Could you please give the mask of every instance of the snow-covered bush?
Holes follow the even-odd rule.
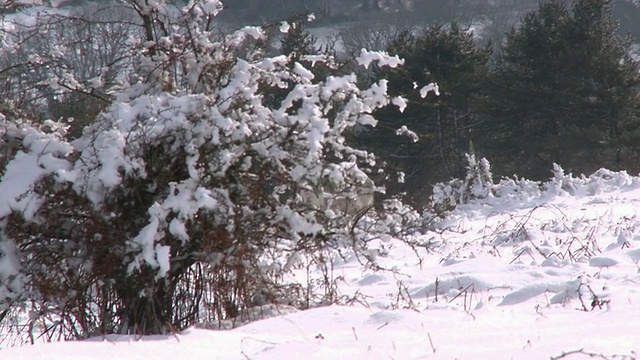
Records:
[[[201,322],[239,317],[248,308],[269,303],[301,304],[300,287],[283,282],[283,275],[293,268],[302,255],[322,261],[324,251],[346,248],[370,262],[376,253],[368,248],[370,241],[400,234],[417,215],[398,203],[392,215],[365,217],[368,206],[353,212],[306,199],[302,194],[311,192],[321,198],[358,199],[358,189],[370,187],[371,181],[358,164],[374,162],[373,155],[346,145],[344,132],[359,124],[376,124],[370,113],[390,103],[384,79],[361,91],[353,74],[316,79],[312,69],[283,57],[265,58],[261,50],[262,30],[251,26],[219,39],[211,33],[211,22],[222,7],[218,0],[197,0],[180,9],[160,2],[131,0],[129,4],[138,15],[146,37],[129,43],[143,53],[136,67],[137,80],[114,95],[115,101],[73,142],[66,137],[64,125],[50,121],[42,126],[23,125],[19,130],[20,149],[7,162],[0,185],[0,313],[29,304],[30,322],[46,324],[48,337],[55,333],[74,338],[100,333],[159,333]],[[382,53],[363,51],[359,59],[362,64],[397,65],[402,61]],[[264,99],[272,90],[287,88],[288,95],[274,108]],[[313,62],[330,60],[314,56]]]
[[[625,171],[616,172],[605,169],[600,169],[589,176],[575,176],[571,173],[567,174],[559,164],[553,164],[552,177],[547,181],[533,181],[515,177],[502,179],[496,184],[491,179],[490,164],[485,158],[476,161],[474,156],[466,155],[469,162],[466,180],[453,179],[448,182],[436,184],[433,189],[432,202],[433,208],[438,212],[450,210],[460,205],[475,204],[494,207],[495,210],[513,208],[514,204],[521,206],[539,205],[557,196],[591,196],[617,189],[634,189],[640,185],[636,177],[631,176]]]
[[[492,195],[491,191],[493,186],[492,175],[490,169],[490,164],[488,160],[484,158],[477,160],[474,154],[466,154],[467,164],[467,172],[464,180],[454,179],[445,183],[438,183],[434,186],[433,191],[432,200],[436,209],[443,210],[461,204],[465,204],[480,199],[486,198]]]
[[[573,196],[591,196],[610,191],[613,189],[630,189],[637,188],[640,184],[637,178],[628,174],[626,171],[613,171],[602,168],[588,176],[582,175],[577,177],[570,173],[566,175],[563,168],[557,164],[553,164],[553,177],[547,182],[543,183],[543,187],[545,192],[555,195],[561,195],[565,194]]]

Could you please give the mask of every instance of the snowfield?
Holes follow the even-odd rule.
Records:
[[[333,272],[346,304],[299,311],[283,306],[271,317],[230,330],[190,329],[174,335],[141,337],[129,336],[107,336],[77,342],[40,344],[0,350],[1,359],[291,359],[616,359],[637,359],[640,353],[640,178],[602,170],[586,179],[560,174],[541,188],[531,182],[510,181],[495,185],[492,196],[458,207],[445,219],[431,225],[433,230],[424,235],[431,246],[414,250],[403,243],[391,240],[379,244],[379,263],[390,271],[365,270],[356,259],[335,259]],[[304,282],[305,271],[294,275]]]

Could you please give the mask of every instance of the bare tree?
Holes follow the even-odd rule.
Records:
[[[380,16],[376,18],[377,22],[370,19],[364,21],[360,21],[340,28],[338,36],[344,48],[346,55],[352,58],[358,55],[362,49],[379,50],[384,50],[390,40],[396,38],[401,32],[409,30],[410,31],[417,27],[404,19],[400,16]]]
[[[109,103],[109,94],[125,82],[125,78],[130,74],[136,53],[131,50],[130,42],[139,37],[142,28],[136,19],[120,5],[92,5],[66,13],[38,13],[33,20],[19,16],[7,21],[7,26],[2,28],[5,47],[0,59],[0,91],[7,102],[34,115],[45,117],[64,114],[51,112],[51,106],[63,103],[70,94],[79,94],[104,104]]]
[[[482,39],[486,41],[491,40],[500,43],[509,29],[517,22],[518,8],[513,0],[499,0],[485,9],[483,17],[486,23],[481,33]]]

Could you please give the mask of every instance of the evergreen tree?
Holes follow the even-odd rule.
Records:
[[[387,181],[387,193],[391,195],[404,191],[416,206],[424,204],[428,198],[430,188],[433,183],[464,175],[466,162],[465,155],[475,134],[474,130],[478,121],[475,104],[485,79],[489,54],[488,48],[478,48],[474,43],[472,34],[455,22],[447,26],[436,24],[417,35],[406,30],[390,42],[387,49],[392,54],[396,54],[405,60],[404,66],[386,73],[391,94],[400,95],[407,99],[409,106],[402,112],[395,106],[388,106],[380,112],[378,126],[374,130],[360,134],[360,140],[366,143],[386,164],[386,173],[401,172],[405,173],[404,182],[397,183],[395,176]],[[438,83],[441,93],[437,96],[430,91],[423,99],[419,89],[431,83]],[[397,135],[403,125],[417,134],[417,138]]]
[[[636,124],[637,87],[640,82],[638,63],[629,56],[631,42],[616,35],[617,24],[610,17],[610,5],[608,0],[578,0],[569,7],[563,1],[552,0],[541,2],[537,10],[527,13],[519,26],[512,29],[502,47],[502,58],[494,73],[487,113],[490,117],[485,126],[493,135],[484,144],[500,173],[504,175],[518,174],[534,178],[547,178],[553,162],[561,163],[577,172],[589,172],[603,166],[615,167],[620,160],[617,150],[624,146],[622,135]]]
[[[285,28],[282,29],[287,31],[286,32],[280,41],[280,49],[281,53],[290,57],[294,61],[299,61],[304,56],[318,53],[318,49],[316,48],[317,38],[309,33],[304,23],[306,21],[300,16],[296,16],[287,20]]]

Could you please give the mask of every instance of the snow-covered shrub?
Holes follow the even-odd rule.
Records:
[[[576,178],[572,173],[566,174],[563,168],[557,164],[553,164],[553,178],[543,184],[545,191],[554,195],[558,195],[567,194],[573,196],[591,196],[614,189],[625,188],[634,188],[640,185],[637,178],[629,175],[626,171],[615,172],[610,170],[601,168],[589,176],[582,175]]]
[[[374,162],[373,155],[346,145],[344,132],[359,124],[376,124],[370,113],[390,103],[384,79],[361,91],[353,74],[316,79],[312,69],[283,57],[265,58],[259,45],[263,38],[261,28],[249,27],[219,39],[210,32],[211,19],[222,9],[218,0],[195,0],[182,10],[163,3],[131,0],[130,4],[146,30],[146,37],[130,44],[143,53],[136,67],[137,80],[116,94],[114,103],[73,141],[66,138],[63,125],[51,121],[46,128],[25,126],[21,130],[21,149],[7,162],[0,185],[0,308],[20,307],[28,298],[32,323],[41,321],[49,326],[47,332],[74,338],[99,333],[159,333],[201,322],[240,317],[244,309],[271,303],[301,304],[296,285],[283,283],[283,276],[303,254],[320,262],[328,249],[347,249],[369,261],[375,257],[369,242],[407,232],[408,224],[420,218],[401,204],[379,217],[365,217],[368,206],[353,212],[306,199],[304,193],[313,193],[321,199],[358,199],[358,189],[370,187],[371,181],[358,164]],[[381,53],[363,51],[359,63],[397,66],[402,61]],[[289,92],[276,107],[264,100],[270,91],[284,88]]]
[[[557,196],[591,196],[618,189],[634,189],[639,187],[640,183],[636,177],[631,176],[625,171],[616,172],[605,169],[600,169],[589,176],[582,175],[577,177],[570,173],[566,174],[563,168],[557,164],[553,164],[552,177],[547,181],[533,181],[515,177],[502,179],[497,184],[491,181],[489,162],[484,159],[477,161],[471,156],[467,156],[470,162],[465,180],[455,179],[445,183],[437,183],[433,190],[432,204],[436,212],[450,210],[460,205],[473,204],[492,207],[498,211],[507,211],[516,207],[540,205]]]
[[[465,204],[480,199],[484,199],[492,195],[491,191],[493,186],[492,175],[490,169],[490,164],[488,160],[484,158],[477,160],[474,154],[466,154],[467,162],[467,172],[464,180],[454,179],[445,183],[438,183],[434,186],[433,191],[432,200],[435,207],[442,210],[453,207],[459,204]]]

